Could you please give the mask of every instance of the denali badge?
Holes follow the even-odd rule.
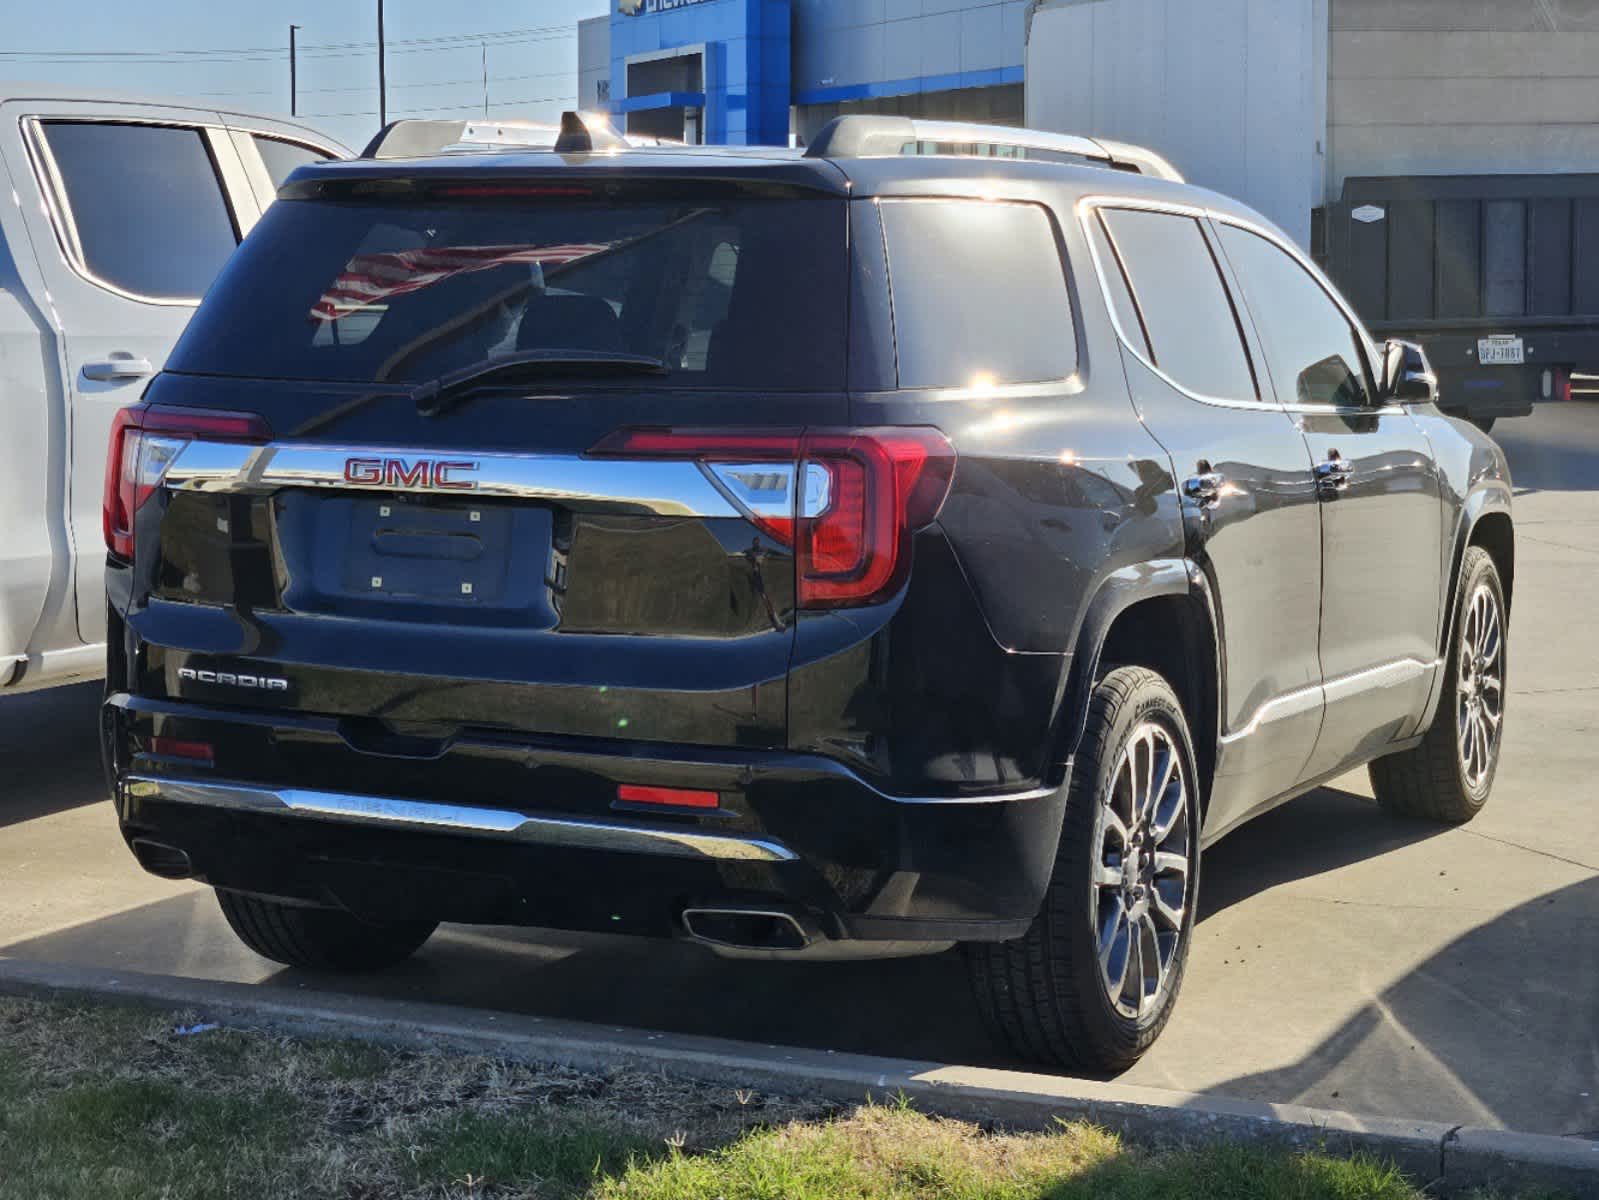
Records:
[[[285,678],[269,677],[252,674],[217,671],[181,667],[178,671],[179,680],[276,692],[288,692],[290,683]]]
[[[475,490],[478,486],[477,480],[459,477],[479,469],[475,461],[365,457],[353,457],[346,460],[344,468],[344,482],[359,486],[391,488],[398,490]]]

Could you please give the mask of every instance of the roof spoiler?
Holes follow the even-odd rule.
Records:
[[[363,148],[362,159],[388,159],[432,156],[446,153],[510,149],[545,149],[567,154],[624,148],[634,143],[614,128],[605,114],[589,112],[564,112],[559,125],[521,120],[399,120],[389,123]]]
[[[1181,183],[1186,181],[1170,162],[1149,149],[1113,141],[1013,127],[964,122],[921,120],[895,116],[853,115],[837,117],[819,132],[806,151],[807,157],[836,159],[897,156],[921,153],[924,145],[963,147],[955,153],[972,153],[978,146],[1015,151],[1014,157],[1077,160]]]

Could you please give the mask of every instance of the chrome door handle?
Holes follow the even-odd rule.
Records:
[[[1355,469],[1354,463],[1335,454],[1325,461],[1316,465],[1315,476],[1319,485],[1333,489],[1340,490],[1346,487]]]
[[[105,361],[87,362],[82,365],[81,372],[84,378],[93,381],[106,382],[149,377],[155,373],[154,368],[148,359],[127,357],[113,357]]]
[[[1222,475],[1216,472],[1205,472],[1189,478],[1184,483],[1183,488],[1184,494],[1198,502],[1200,508],[1214,508],[1219,502],[1221,490],[1224,480]]]

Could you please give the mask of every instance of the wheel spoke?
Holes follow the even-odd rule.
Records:
[[[1098,959],[1108,991],[1113,999],[1119,996],[1124,989],[1132,955],[1131,927],[1119,893],[1114,897],[1112,910],[1102,927]]]
[[[1129,970],[1128,981],[1133,982],[1135,986],[1132,1006],[1138,1016],[1143,1015],[1146,991],[1146,966],[1141,922],[1129,928],[1133,961],[1136,965],[1136,971]]]
[[[1152,912],[1159,915],[1173,932],[1180,932],[1185,918],[1185,910],[1181,899],[1184,889],[1181,883],[1174,888],[1178,897],[1175,903],[1166,895],[1166,890],[1161,881],[1156,881],[1152,887],[1150,896]]]
[[[1119,863],[1113,865],[1106,863],[1101,859],[1094,864],[1094,882],[1097,886],[1106,887],[1120,887],[1124,881],[1125,873],[1123,865]]]

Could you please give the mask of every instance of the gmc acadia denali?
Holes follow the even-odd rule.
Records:
[[[1238,203],[1182,184],[1154,154],[1082,138],[855,115],[839,119],[806,152],[624,147],[574,113],[554,150],[367,159],[299,168],[219,278],[144,400],[117,420],[105,494],[111,646],[103,732],[122,830],[147,870],[212,884],[235,932],[265,957],[314,969],[380,968],[414,953],[442,920],[693,938],[730,954],[899,955],[963,946],[983,1009],[1018,1053],[1043,1062],[1115,1071],[1145,1052],[1172,1012],[1192,938],[1203,848],[1251,817],[1362,763],[1387,809],[1460,823],[1487,801],[1501,744],[1513,549],[1508,469],[1491,440],[1439,411],[1425,355],[1407,344],[1374,345],[1340,295],[1283,235]]]

